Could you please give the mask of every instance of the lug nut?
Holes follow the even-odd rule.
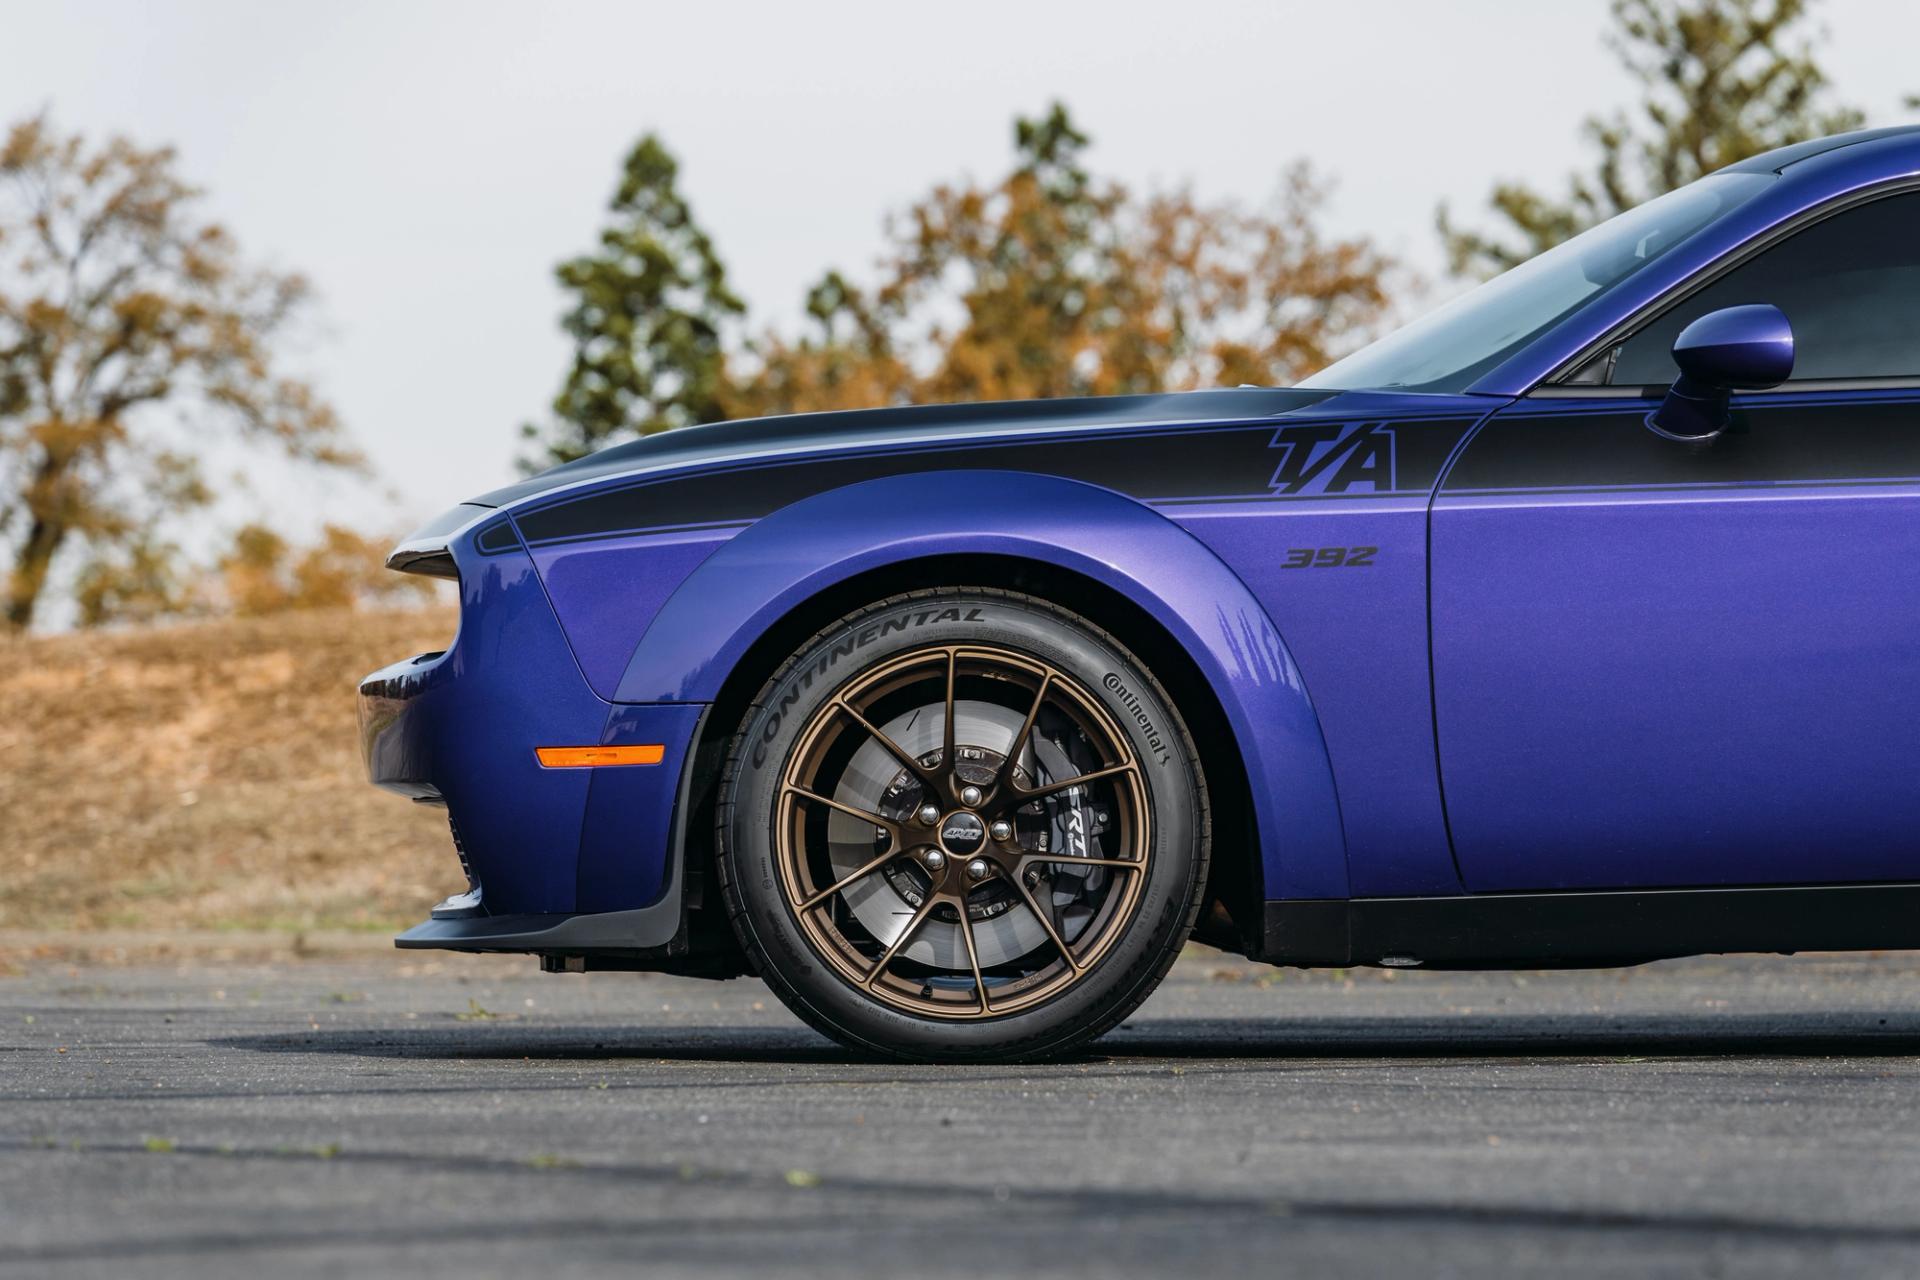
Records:
[[[1001,818],[991,823],[989,829],[990,837],[997,841],[1005,841],[1011,838],[1013,833],[1013,827],[1011,823]]]
[[[972,879],[977,881],[985,878],[990,872],[990,866],[985,859],[975,858],[968,863],[966,869],[968,876]]]
[[[916,815],[918,820],[921,824],[930,826],[936,823],[940,817],[940,811],[937,806],[929,803],[920,807]]]
[[[926,867],[932,871],[939,871],[944,867],[946,860],[945,854],[935,848],[926,852],[923,860]]]
[[[961,788],[960,797],[962,804],[970,808],[978,806],[983,797],[983,793],[979,787],[970,785]]]

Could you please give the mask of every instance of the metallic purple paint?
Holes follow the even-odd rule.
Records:
[[[1232,507],[1181,511],[1178,520],[1234,570],[1282,627],[1318,714],[1338,792],[1346,840],[1350,892],[1356,895],[1452,893],[1460,891],[1442,816],[1428,687],[1425,531],[1427,498],[1421,497],[1304,504],[1280,512]],[[1354,569],[1285,569],[1284,547],[1380,547],[1373,565]]]
[[[581,829],[593,771],[543,769],[534,756],[536,746],[601,742],[610,709],[584,682],[525,550],[482,555],[471,531],[453,541],[451,551],[462,572],[460,629],[451,647],[439,657],[406,659],[362,681],[362,718],[370,770],[377,782],[405,794],[442,797],[462,835],[466,856],[489,901],[520,912],[558,913],[575,911]]]
[[[531,554],[587,681],[598,695],[611,701],[637,642],[659,610],[690,573],[736,532],[729,530],[678,531],[577,543],[560,543],[535,548]]]
[[[1465,886],[1470,890],[1819,883],[1912,878],[1920,868],[1920,490],[1910,484],[1791,487],[1701,485],[1653,490],[1439,496],[1432,514],[1434,686],[1447,806]]]
[[[673,878],[671,824],[689,749],[704,707],[688,704],[614,706],[601,737],[602,745],[663,743],[666,756],[658,766],[595,768],[582,820],[577,873],[577,900],[583,910],[610,911],[643,908],[659,901]]]

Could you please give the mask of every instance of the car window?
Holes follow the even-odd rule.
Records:
[[[1389,388],[1433,392],[1459,392],[1577,308],[1618,286],[1705,226],[1764,191],[1776,180],[1773,174],[1722,172],[1657,198],[1590,229],[1474,289],[1299,383],[1301,387],[1329,389]]]
[[[1835,214],[1795,234],[1691,296],[1621,344],[1609,380],[1613,385],[1666,384],[1676,375],[1670,347],[1680,331],[1696,318],[1724,307],[1769,302],[1785,312],[1795,336],[1794,380],[1920,377],[1920,192],[1887,197]]]

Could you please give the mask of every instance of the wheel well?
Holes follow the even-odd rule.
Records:
[[[1140,606],[1105,584],[1058,566],[1013,557],[972,555],[931,557],[890,564],[844,580],[806,600],[778,620],[746,650],[727,677],[703,725],[696,751],[684,864],[690,914],[690,934],[712,936],[714,924],[726,931],[712,876],[716,790],[729,743],[752,700],[769,676],[810,637],[839,618],[888,595],[933,585],[1007,588],[1065,604],[1120,640],[1141,659],[1164,686],[1197,743],[1212,808],[1212,857],[1207,902],[1193,935],[1204,943],[1250,956],[1260,948],[1264,898],[1258,840],[1244,762],[1219,697],[1185,648]]]

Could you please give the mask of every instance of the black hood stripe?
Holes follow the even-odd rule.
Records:
[[[897,447],[892,451],[807,455],[723,464],[564,495],[513,512],[524,537],[537,544],[689,526],[750,522],[817,492],[910,473],[955,470],[1002,470],[1052,475],[1105,487],[1146,502],[1173,504],[1361,498],[1430,493],[1456,443],[1481,416],[1453,414],[1429,417],[1236,423],[1155,430],[1100,430],[1065,436]]]

